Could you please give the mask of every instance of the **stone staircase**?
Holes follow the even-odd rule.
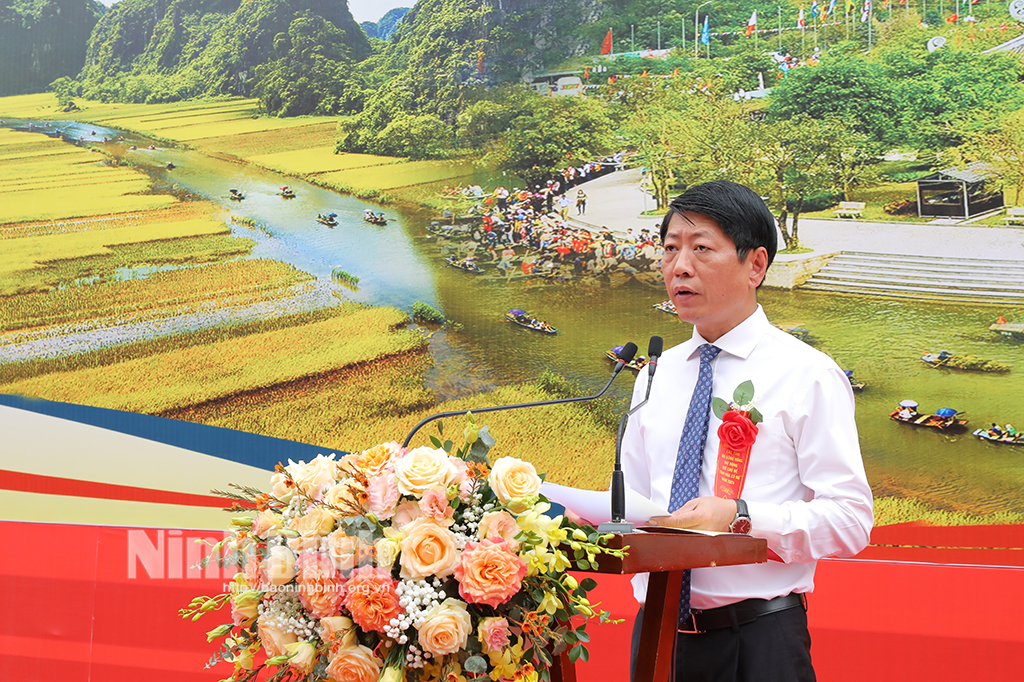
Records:
[[[961,259],[941,257],[845,252],[840,253],[798,288],[806,290],[978,303],[1024,305],[1024,264],[1017,260]]]

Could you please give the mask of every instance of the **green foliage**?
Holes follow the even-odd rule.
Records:
[[[376,135],[370,148],[371,153],[392,156],[402,156],[420,159],[429,158],[445,158],[452,155],[453,137],[452,127],[433,114],[402,114],[393,119]]]
[[[435,308],[423,302],[415,301],[412,307],[412,316],[414,320],[431,323],[435,323],[440,324],[445,322],[445,316]]]
[[[0,77],[0,96],[44,91],[50,83],[62,77],[72,76],[80,69],[84,59],[86,41],[105,8],[92,0],[0,0],[0,67],[3,71]],[[63,108],[72,102],[68,97],[60,104]]]

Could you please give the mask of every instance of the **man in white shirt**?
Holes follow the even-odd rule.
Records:
[[[691,572],[688,605],[681,600],[681,623],[676,648],[676,681],[794,682],[814,679],[804,595],[812,590],[815,561],[821,557],[854,555],[867,545],[873,520],[872,501],[859,448],[850,383],[840,368],[827,356],[770,325],[755,295],[776,252],[777,238],[774,217],[754,191],[731,182],[717,181],[693,187],[673,201],[660,229],[664,250],[662,269],[668,293],[681,319],[694,325],[693,338],[663,353],[651,390],[649,403],[631,418],[622,444],[626,484],[671,512],[671,516],[652,518],[651,523],[703,530],[745,532],[768,540],[770,563],[696,569]],[[763,418],[748,454],[748,469],[736,495],[723,494],[723,474],[719,472],[721,419],[705,407],[695,410],[690,397],[705,394],[708,407],[712,396],[731,403],[738,385],[752,382],[753,398],[733,407]],[[702,449],[694,445],[697,470],[692,475],[696,496],[688,500],[672,494],[684,475],[684,420],[690,430],[689,412],[699,413],[707,436]],[[647,575],[634,577],[635,596],[642,605],[646,595]],[[648,373],[641,373],[634,389],[633,404],[643,400]],[[698,378],[711,379],[710,395],[700,389]]]

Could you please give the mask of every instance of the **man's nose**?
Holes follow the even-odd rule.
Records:
[[[677,252],[672,264],[672,274],[676,276],[693,276],[693,261],[689,253],[684,250]]]

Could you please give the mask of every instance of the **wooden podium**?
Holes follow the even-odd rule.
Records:
[[[641,634],[640,649],[635,672],[635,682],[669,682],[677,625],[679,597],[684,569],[767,562],[767,540],[734,534],[707,535],[666,530],[613,536],[607,546],[616,549],[630,547],[623,559],[599,554],[597,573],[628,574],[648,572],[650,576]],[[555,662],[551,678],[552,682],[576,682],[574,665],[564,652]]]

